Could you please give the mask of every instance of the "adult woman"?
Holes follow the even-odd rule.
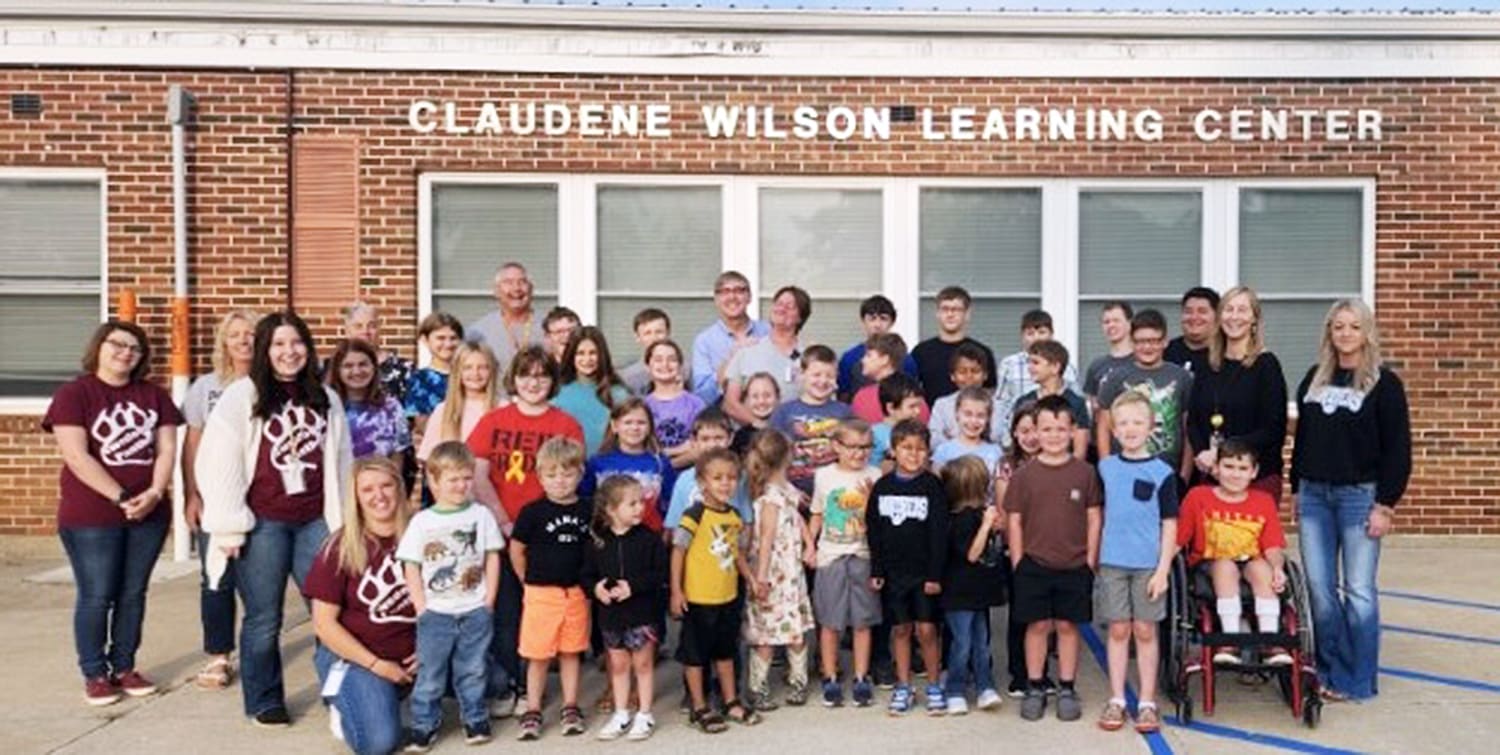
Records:
[[[378,311],[372,306],[362,301],[355,301],[344,309],[344,322],[343,333],[345,338],[364,341],[377,351],[378,380],[388,396],[392,396],[399,402],[404,401],[406,387],[414,368],[413,363],[394,352],[381,349]]]
[[[1253,485],[1279,502],[1282,490],[1283,450],[1287,429],[1287,393],[1281,365],[1274,354],[1266,350],[1261,304],[1254,290],[1238,285],[1221,295],[1217,313],[1218,327],[1208,341],[1206,368],[1196,373],[1188,405],[1188,435],[1194,467],[1192,477],[1200,481],[1210,479],[1218,443],[1232,437],[1255,447],[1259,471]]]
[[[189,527],[197,533],[197,545],[202,565],[206,567],[208,536],[200,527],[203,503],[194,474],[194,465],[205,424],[226,387],[248,373],[253,351],[255,316],[246,310],[236,310],[227,314],[216,327],[212,361],[213,371],[196,379],[185,397],[183,408],[187,426],[182,455],[182,471],[185,490],[185,518]],[[196,676],[196,684],[203,689],[222,689],[232,681],[234,669],[230,658],[235,646],[234,629],[237,611],[234,568],[229,565],[216,588],[210,588],[205,568],[200,587],[200,617],[202,625],[204,651],[210,658]]]
[[[112,705],[123,694],[137,697],[153,694],[157,687],[136,670],[136,654],[141,641],[147,585],[164,540],[170,517],[170,506],[159,506],[171,481],[176,445],[175,426],[183,421],[169,394],[147,380],[151,351],[145,332],[135,324],[113,321],[100,325],[89,340],[82,362],[84,374],[57,389],[41,427],[54,435],[64,462],[59,480],[58,530],[73,571],[77,590],[73,619],[75,647],[85,683],[85,700],[92,705]]]
[[[565,347],[560,367],[562,387],[552,401],[553,405],[565,411],[577,421],[584,433],[584,447],[590,456],[598,453],[609,419],[610,412],[616,404],[631,396],[616,373],[604,334],[598,327],[588,326],[576,330]]]
[[[311,601],[314,630],[319,641],[314,657],[324,700],[328,703],[332,730],[356,753],[378,755],[395,751],[401,744],[400,700],[402,689],[412,683],[415,670],[415,612],[395,552],[408,518],[399,466],[385,458],[373,457],[354,461],[352,483],[343,508],[343,527],[327,539],[306,577],[305,594]]]
[[[1391,529],[1394,508],[1405,491],[1411,469],[1410,416],[1402,380],[1383,363],[1375,320],[1369,307],[1357,298],[1336,301],[1326,317],[1317,364],[1309,370],[1296,391],[1299,413],[1290,475],[1300,518],[1300,548],[1312,600],[1319,672],[1327,699],[1363,699],[1376,695],[1380,631],[1376,578],[1381,538]]]
[[[207,571],[214,586],[230,558],[237,558],[237,588],[246,608],[241,631],[241,682],[245,713],[261,726],[288,726],[278,640],[287,576],[300,586],[323,540],[341,521],[342,492],[352,461],[346,419],[339,397],[317,381],[309,330],[299,316],[288,312],[268,315],[257,323],[249,378],[228,386],[206,425],[194,467],[204,504],[203,529],[210,534]]]
[[[376,378],[376,353],[374,347],[363,341],[346,339],[339,342],[329,362],[327,382],[343,403],[349,424],[349,439],[354,458],[361,459],[376,456],[387,457],[400,464],[411,445],[410,428],[400,401],[386,393],[384,386]]]
[[[812,313],[812,302],[807,292],[796,286],[784,286],[773,295],[770,320],[771,329],[768,337],[735,353],[724,370],[724,411],[739,423],[748,424],[754,422],[754,415],[744,406],[742,393],[745,380],[759,372],[767,372],[777,379],[783,401],[788,401],[798,396],[799,392],[801,346],[798,335]]]

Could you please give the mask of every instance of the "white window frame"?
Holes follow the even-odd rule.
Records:
[[[2,167],[0,171],[0,184],[23,181],[97,183],[99,187],[100,259],[99,281],[98,285],[99,321],[104,322],[109,316],[109,263],[108,172],[100,168],[62,168]],[[51,403],[51,396],[18,396],[0,395],[0,415],[26,416],[44,414]],[[91,293],[81,284],[75,287],[62,285],[20,286],[12,287],[0,286],[0,296],[11,294],[62,294],[74,295]]]

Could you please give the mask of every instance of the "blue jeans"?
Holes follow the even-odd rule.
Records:
[[[300,525],[263,519],[258,520],[241,548],[237,573],[237,587],[245,608],[241,632],[241,682],[245,712],[250,717],[275,708],[286,708],[279,641],[283,622],[283,608],[287,578],[292,577],[299,591],[321,545],[329,533],[322,518]]]
[[[237,613],[235,569],[235,559],[230,559],[217,590],[209,588],[206,567],[202,573],[200,585],[200,616],[202,627],[204,652],[213,655],[226,655],[234,651],[235,645],[234,631]],[[201,568],[206,560],[209,538],[208,533],[200,531],[196,536]]]
[[[76,595],[73,622],[75,647],[81,672],[86,679],[133,670],[141,641],[148,583],[165,539],[168,519],[162,518],[127,526],[60,529],[59,534],[74,573]]]
[[[506,555],[502,554],[500,560],[500,583],[498,587],[493,629],[489,653],[489,676],[487,684],[487,697],[498,698],[524,692],[525,675],[518,654],[520,621],[524,588],[520,579],[516,576]]]
[[[995,688],[990,642],[990,630],[987,611],[961,611],[947,611],[944,615],[945,623],[951,637],[946,660],[947,672],[945,687],[946,696],[961,697],[965,695],[967,684],[971,679],[977,692]]]
[[[488,721],[489,714],[486,706],[487,652],[490,645],[494,620],[489,609],[479,608],[459,615],[451,615],[426,610],[417,619],[417,647],[418,671],[411,697],[412,729],[425,734],[436,731],[441,722],[441,700],[449,685],[451,671],[451,687],[458,699],[461,719],[468,726]]]
[[[400,709],[400,691],[398,686],[355,664],[350,664],[336,695],[324,698],[324,702],[336,708],[340,715],[344,741],[352,751],[360,755],[387,755],[402,747],[402,731]],[[326,681],[330,669],[340,658],[320,644],[315,650],[314,659],[320,686]]]
[[[1377,685],[1380,627],[1376,581],[1381,541],[1366,534],[1366,524],[1374,503],[1374,484],[1336,485],[1303,480],[1299,492],[1300,548],[1313,608],[1318,668],[1322,683],[1357,700],[1374,696],[1378,692]]]

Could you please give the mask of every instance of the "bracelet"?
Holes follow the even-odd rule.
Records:
[[[382,659],[376,655],[371,662],[366,665],[367,670],[373,672],[375,667]]]

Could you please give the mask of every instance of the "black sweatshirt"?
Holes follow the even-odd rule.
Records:
[[[669,569],[668,553],[660,537],[642,525],[637,525],[621,536],[607,530],[602,537],[602,547],[591,537],[585,548],[585,555],[581,578],[582,585],[598,606],[598,623],[603,630],[620,631],[644,625],[653,625],[660,621]],[[599,603],[593,587],[602,579],[611,587],[617,579],[627,581],[631,590],[631,597],[623,602]]]
[[[942,607],[948,611],[987,611],[990,607],[1005,604],[1005,571],[1002,563],[1004,558],[1001,548],[996,546],[997,533],[991,530],[990,543],[978,561],[971,561],[968,556],[971,545],[982,524],[983,508],[967,508],[949,517],[949,546],[946,571],[941,596]]]
[[[1308,388],[1315,371],[1315,366],[1305,376],[1297,389],[1298,417],[1292,461],[1291,483],[1294,494],[1303,480],[1337,484],[1376,483],[1375,501],[1394,507],[1404,493],[1412,468],[1410,419],[1407,399],[1402,382],[1394,372],[1382,367],[1377,383],[1367,394],[1351,389],[1352,371],[1337,369],[1330,384],[1314,395],[1308,395]]]
[[[866,512],[867,536],[871,554],[871,576],[875,578],[941,582],[947,555],[948,502],[941,481],[930,472],[924,471],[915,477],[904,478],[896,471],[883,476],[873,486]]]
[[[1287,391],[1280,363],[1273,353],[1263,352],[1248,369],[1241,362],[1225,358],[1217,373],[1204,363],[1201,373],[1196,371],[1188,409],[1188,437],[1195,454],[1210,448],[1211,418],[1216,412],[1225,419],[1220,429],[1224,438],[1243,441],[1256,449],[1260,477],[1283,473],[1282,451],[1287,431]]]

